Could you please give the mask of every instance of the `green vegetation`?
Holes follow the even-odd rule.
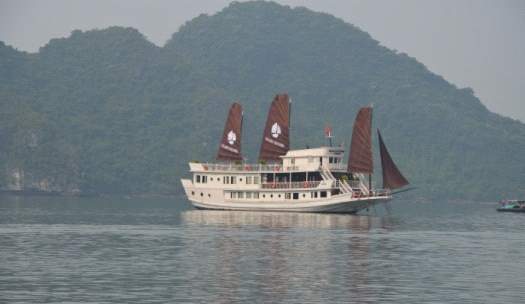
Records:
[[[162,49],[150,43],[135,29],[118,27],[84,32],[74,31],[69,38],[52,40],[36,54],[27,54],[0,43],[0,189],[14,184],[14,170],[24,170],[24,188],[41,188],[49,191],[95,193],[175,193],[181,191],[179,178],[187,173],[187,162],[194,159],[205,161],[214,158],[230,102],[238,100],[244,105],[243,151],[255,163],[268,106],[275,93],[287,91],[292,98],[292,147],[299,148],[323,144],[323,127],[327,121],[333,125],[337,140],[349,145],[352,123],[359,107],[373,102],[375,127],[381,128],[390,152],[407,178],[418,188],[412,195],[430,198],[493,199],[525,195],[525,124],[489,112],[475,96],[471,89],[459,89],[428,70],[414,59],[381,46],[366,33],[334,17],[300,8],[294,9],[267,2],[234,3],[214,16],[202,15],[185,24]]]

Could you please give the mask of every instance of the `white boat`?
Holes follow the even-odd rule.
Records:
[[[383,189],[372,188],[373,159],[372,154],[372,107],[361,107],[354,124],[348,164],[343,164],[344,148],[329,146],[297,150],[289,150],[290,102],[287,94],[276,95],[271,105],[265,126],[259,158],[260,162],[256,164],[245,163],[241,154],[242,108],[239,103],[234,103],[230,109],[217,155],[217,162],[211,163],[189,162],[192,179],[181,179],[185,193],[194,207],[201,209],[267,211],[346,213],[355,213],[379,203],[392,199],[392,190],[406,186],[408,183],[392,160],[378,130],[383,178]],[[327,136],[331,137],[329,129]]]

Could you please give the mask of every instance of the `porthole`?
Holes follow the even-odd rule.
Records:
[[[193,191],[192,190],[191,195],[195,195],[195,192]]]
[[[213,177],[210,177],[210,181],[213,181]]]
[[[279,193],[278,198],[281,198],[281,194],[280,195]]]
[[[265,198],[265,194],[263,194],[262,197]]]
[[[208,194],[208,197],[211,197],[211,194]]]
[[[238,178],[240,179],[238,180],[242,182],[242,178]]]
[[[306,196],[306,194],[303,193],[302,196],[304,199]]]
[[[201,198],[203,195],[202,191],[200,194]]]
[[[271,193],[270,198],[273,198],[273,194],[272,195]]]
[[[220,178],[218,176],[217,181],[220,181]]]

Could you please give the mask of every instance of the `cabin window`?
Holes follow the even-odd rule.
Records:
[[[311,198],[317,198],[318,196],[318,192],[311,192],[310,195],[311,193]]]
[[[306,181],[306,172],[296,172],[291,174],[291,181],[294,182],[302,182]]]
[[[254,193],[253,194],[253,198],[255,199],[259,199],[259,194],[260,193],[256,192]]]
[[[223,184],[229,184],[229,177],[227,176],[226,175],[223,179]]]
[[[202,183],[207,183],[207,176],[202,176]]]
[[[295,200],[299,199],[299,193],[293,193],[293,199]]]
[[[200,183],[201,181],[201,176],[200,175],[196,175],[196,183]]]
[[[259,176],[254,176],[253,179],[253,183],[255,184],[259,184]]]
[[[238,192],[238,198],[240,199],[244,198],[244,193],[242,192]]]
[[[321,191],[320,194],[321,199],[322,198],[326,198],[327,196],[327,192],[325,191]]]
[[[295,163],[295,158],[291,158],[291,164],[294,165]]]
[[[231,184],[235,184],[236,182],[236,177],[235,176],[231,176],[230,178]]]
[[[291,199],[291,193],[285,193],[285,199]]]
[[[251,199],[252,197],[252,193],[250,192],[246,192],[246,197],[247,199]]]
[[[231,192],[230,195],[231,198],[234,199],[237,197],[236,194],[236,192]]]
[[[329,162],[330,164],[333,163],[333,157],[329,157]]]
[[[252,182],[252,177],[251,176],[247,176],[246,179],[246,184],[251,184]]]

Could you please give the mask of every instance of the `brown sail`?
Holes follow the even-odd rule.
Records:
[[[384,143],[381,135],[379,129],[377,131],[379,140],[382,170],[383,180],[383,188],[393,190],[404,186],[410,184],[407,180],[401,173],[392,159]]]
[[[279,156],[284,155],[289,149],[289,134],[290,112],[290,104],[288,94],[280,94],[275,96],[270,108],[263,134],[263,137],[259,157],[260,160],[280,160]]]
[[[235,102],[230,108],[227,120],[225,124],[223,133],[219,147],[217,158],[219,160],[242,160],[241,147],[242,121],[243,115],[242,111],[242,107],[239,103]]]
[[[372,114],[372,107],[364,107],[359,110],[354,123],[351,142],[348,165],[348,172],[352,172],[370,174],[374,173],[373,172],[372,141],[371,140]]]

